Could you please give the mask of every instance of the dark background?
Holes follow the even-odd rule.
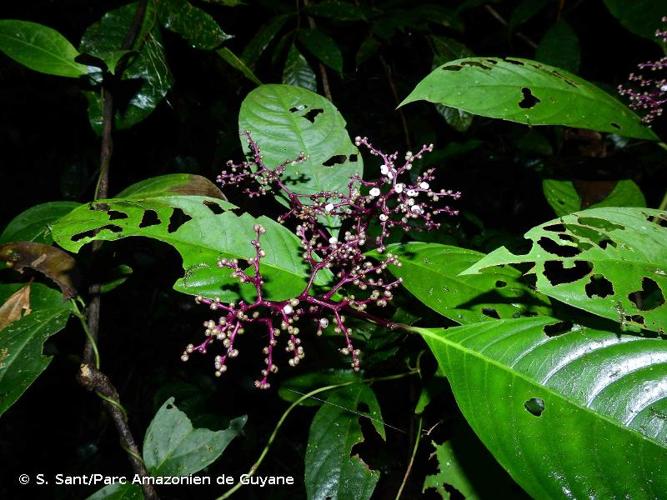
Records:
[[[209,358],[183,363],[178,359],[184,346],[198,338],[208,311],[170,289],[181,269],[178,254],[166,245],[135,238],[104,247],[106,265],[129,263],[136,271],[124,286],[103,297],[101,339],[102,367],[114,381],[131,416],[130,422],[139,443],[156,409],[172,394],[196,425],[223,428],[231,417],[249,414],[244,437],[235,440],[207,474],[241,474],[254,461],[285,406],[274,391],[258,392],[250,387],[261,362],[259,343],[247,336],[241,355],[222,380],[214,379]],[[485,250],[507,243],[531,226],[554,217],[540,189],[543,177],[591,180],[635,179],[651,206],[658,206],[667,184],[667,174],[654,145],[635,142],[621,149],[603,137],[580,143],[558,128],[539,128],[556,152],[548,157],[523,150],[516,144],[528,131],[527,127],[478,117],[466,133],[455,132],[426,102],[404,107],[412,146],[433,141],[437,150],[478,139],[482,144],[468,153],[442,159],[438,173],[448,187],[462,191],[461,212],[478,219],[479,225],[464,216],[442,230],[459,244]],[[89,127],[80,81],[34,73],[0,54],[0,227],[26,208],[42,202],[66,199],[84,202],[91,199],[97,176],[99,140]],[[112,426],[95,397],[83,391],[75,380],[84,337],[74,320],[46,346],[55,357],[50,367],[0,421],[0,498],[81,498],[95,490],[83,487],[35,489],[16,485],[18,473],[131,473]],[[175,83],[165,101],[143,122],[129,130],[115,132],[111,176],[111,194],[140,179],[173,172],[199,173],[213,180],[227,159],[241,157],[237,129],[239,103],[255,86],[213,54],[194,50],[176,35],[165,33],[166,52]],[[408,149],[393,94],[378,56],[355,70],[354,55],[369,28],[322,20],[317,25],[336,39],[346,58],[343,78],[329,71],[334,102],[347,121],[350,135],[367,135],[382,149]],[[573,26],[581,42],[581,76],[612,91],[639,62],[661,56],[657,45],[627,32],[598,0],[567,2],[561,15]],[[405,380],[376,386],[386,421],[407,432],[390,431],[387,446],[372,438],[358,449],[371,466],[383,471],[376,498],[394,498],[410,453],[410,415],[419,391],[418,382]],[[2,2],[0,18],[24,19],[52,26],[76,45],[86,27],[123,2],[45,1]],[[301,409],[290,417],[261,469],[265,473],[294,475],[297,488],[267,491],[245,489],[238,498],[302,497],[303,456],[313,409]],[[481,6],[464,12],[464,33],[431,26],[432,33],[456,37],[479,55],[534,57],[534,49],[513,35]],[[381,48],[401,100],[431,70],[432,56],[423,31],[409,29],[397,34]],[[262,24],[289,3],[263,1],[233,8],[193,1],[216,18],[226,32],[236,36],[227,45],[238,54]],[[443,438],[459,419],[455,405],[445,393],[427,410],[426,423],[445,422],[431,437]],[[322,342],[311,345],[305,368],[281,371],[281,378],[321,366],[341,366],[333,348]],[[557,1],[519,29],[536,42],[555,21]],[[435,467],[427,459],[431,449],[424,443],[417,461],[416,466],[404,498],[417,497],[425,474]],[[271,45],[255,69],[264,83],[281,82],[282,62],[271,64]],[[163,490],[163,497],[181,498],[192,494],[206,499],[223,490]],[[242,198],[227,192],[230,199],[256,213],[275,210],[273,204],[247,206]],[[493,5],[507,19],[518,2],[504,1]],[[405,339],[400,352],[419,351],[420,343]],[[600,147],[607,140],[606,155],[593,157],[589,150]],[[399,365],[377,369],[383,374],[400,371]],[[371,175],[376,167],[369,159],[366,169]],[[664,124],[657,123],[655,132],[664,133]]]

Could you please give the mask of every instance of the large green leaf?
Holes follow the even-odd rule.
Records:
[[[609,10],[619,21],[625,28],[640,36],[657,41],[655,36],[656,30],[664,28],[660,21],[667,12],[667,7],[664,0],[603,0]]]
[[[40,204],[31,207],[15,217],[10,222],[0,234],[0,244],[11,242],[26,241],[48,244],[52,242],[50,228],[53,223],[80,205],[79,203],[66,201],[58,201]]]
[[[314,72],[303,55],[298,50],[295,46],[290,46],[283,71],[282,80],[285,84],[304,88],[313,92],[317,92],[317,79]]]
[[[504,247],[497,249],[466,270],[463,274],[473,274],[492,266],[523,263],[535,264],[526,274],[535,274],[537,291],[571,305],[627,325],[662,332],[667,331],[667,306],[664,299],[667,294],[667,213],[658,210],[637,208],[595,208],[574,213],[532,228],[524,236],[533,243],[530,251],[524,255],[514,255]]]
[[[174,405],[174,398],[170,398],[163,405],[157,413],[146,432],[143,449],[144,460],[147,468],[151,475],[160,476],[186,476],[201,470],[216,460],[222,453],[234,437],[238,435],[246,421],[246,417],[241,417],[231,420],[228,430],[214,431],[206,429],[195,429],[187,416]]]
[[[529,314],[549,314],[548,299],[541,297],[524,284],[518,281],[521,275],[520,271],[510,268],[495,268],[476,275],[459,276],[460,273],[484,257],[483,253],[458,247],[433,243],[412,242],[414,243],[390,245],[387,250],[397,257],[402,266],[389,265],[388,269],[394,276],[402,278],[404,287],[422,302],[437,312],[454,321],[462,324],[498,318],[511,318]]]
[[[354,446],[364,441],[359,421],[358,408],[361,403],[368,406],[371,422],[378,433],[385,439],[384,428],[379,405],[371,388],[363,384],[357,384],[334,391],[327,399],[327,403],[318,410],[311,424],[305,460],[305,483],[308,499],[327,500],[347,499],[364,500],[370,498],[381,473],[371,470],[358,455],[350,456]]]
[[[421,81],[400,105],[422,100],[458,108],[471,113],[531,125],[562,125],[614,133],[630,137],[657,140],[657,136],[641,123],[641,119],[615,98],[588,82],[564,70],[526,59],[508,58],[475,57],[451,61],[439,67]]]
[[[580,210],[583,208],[593,208],[614,206],[621,207],[646,207],[646,201],[640,189],[634,181],[630,180],[622,180],[618,181],[611,191],[601,200],[586,207],[583,206],[583,201],[575,185],[572,181],[549,179],[543,180],[543,190],[547,201],[554,211],[559,216],[566,215]]]
[[[660,339],[650,339],[575,326],[569,332],[556,335],[560,325],[557,320],[540,317],[480,323],[448,329],[416,329],[425,339],[448,378],[460,409],[476,433],[495,457],[533,498],[623,498],[644,499],[663,498],[667,487],[667,343]]]
[[[302,88],[286,85],[262,85],[249,93],[242,103],[239,116],[239,132],[249,131],[262,150],[264,161],[270,169],[288,160],[296,159],[302,152],[308,158],[304,161],[287,167],[286,174],[289,187],[298,193],[309,194],[325,191],[346,192],[351,176],[363,173],[363,163],[358,150],[351,140],[346,130],[346,122],[332,103],[321,96]],[[242,137],[244,151],[248,151],[247,141]]]
[[[114,102],[116,108],[115,125],[118,129],[128,128],[141,121],[151,114],[170,89],[173,81],[171,73],[168,67],[160,33],[156,25],[156,13],[153,2],[149,2],[142,27],[136,45],[132,49],[137,51],[123,73],[122,77],[131,92],[131,96],[126,103],[116,98]],[[98,22],[90,26],[83,35],[80,46],[81,52],[87,53],[105,60],[117,53],[122,47],[128,32],[134,21],[137,6],[135,2],[106,13]],[[89,118],[92,128],[99,134],[102,127],[102,100],[98,92],[87,92]]]
[[[160,21],[163,27],[180,35],[191,44],[193,48],[209,50],[215,48],[232,37],[223,31],[213,17],[203,10],[190,4],[187,0],[160,0],[159,11]]]
[[[143,198],[119,198],[100,201],[83,205],[58,221],[54,226],[52,232],[55,241],[65,249],[76,252],[85,244],[95,240],[111,241],[134,236],[141,236],[156,239],[172,245],[182,256],[185,276],[177,281],[174,288],[183,293],[220,298],[227,301],[237,298],[238,280],[232,279],[228,269],[219,269],[216,264],[220,257],[246,259],[254,257],[256,251],[250,242],[256,237],[253,227],[259,223],[267,229],[260,242],[267,255],[262,261],[262,272],[265,278],[267,294],[276,300],[292,298],[304,289],[307,268],[302,261],[298,238],[283,226],[266,217],[254,218],[247,214],[237,215],[231,211],[234,206],[220,199],[198,196],[163,195]],[[325,284],[331,273],[318,273],[316,284]],[[245,284],[241,288],[250,294],[252,288]]]
[[[11,323],[0,332],[0,416],[19,398],[50,363],[52,357],[42,355],[42,346],[47,339],[64,328],[71,311],[70,303],[64,301],[61,293],[40,284],[31,284],[30,305],[32,312]],[[23,285],[0,285],[0,299],[4,300]]]
[[[71,43],[57,31],[44,25],[26,21],[0,19],[0,51],[21,64],[35,71],[53,75],[75,78],[89,73],[89,67],[74,61],[80,54]]]

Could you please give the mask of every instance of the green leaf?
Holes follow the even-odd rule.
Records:
[[[123,264],[115,267],[111,271],[110,276],[106,277],[106,281],[100,285],[100,293],[107,293],[115,289],[124,283],[133,273],[133,269],[129,266]]]
[[[509,20],[508,28],[512,31],[521,25],[533,18],[549,4],[551,0],[522,0],[514,10],[513,10]]]
[[[667,10],[663,1],[659,0],[635,0],[631,1],[623,0],[603,0],[612,15],[614,15],[625,28],[638,35],[652,40],[658,42],[655,36],[656,30],[664,28],[661,22],[662,17],[666,14]]]
[[[377,54],[381,46],[380,42],[371,34],[369,34],[360,45],[355,57],[355,62],[357,68],[365,62],[372,57]]]
[[[174,398],[170,398],[163,405],[157,413],[146,432],[143,449],[144,461],[150,474],[156,476],[185,476],[198,472],[215,461],[221,455],[232,439],[238,435],[245,424],[247,417],[238,417],[231,421],[228,429],[216,432],[201,428],[195,429],[185,413],[179,410],[174,404]]]
[[[462,110],[455,108],[436,104],[436,109],[438,112],[452,128],[459,132],[466,132],[472,124],[473,119],[473,115]]]
[[[578,71],[580,63],[580,47],[578,38],[576,34],[569,24],[565,21],[561,20],[555,24],[546,32],[536,50],[535,58],[539,61],[553,66],[562,68],[574,73]]]
[[[167,29],[180,35],[191,44],[192,48],[208,50],[214,49],[232,37],[223,31],[213,17],[203,10],[193,6],[186,0],[161,0],[158,12],[162,26]]]
[[[160,33],[155,24],[156,13],[152,2],[149,2],[143,26],[138,37],[137,46],[132,49],[138,51],[123,73],[122,80],[127,82],[128,88],[134,89],[127,103],[115,99],[114,103],[116,108],[115,127],[119,129],[129,128],[149,116],[166,95],[174,81],[167,64]],[[106,13],[98,22],[90,26],[83,35],[80,46],[80,51],[105,60],[112,54],[122,48],[126,36],[134,20],[137,5],[136,1]],[[86,91],[89,119],[93,130],[100,134],[102,127],[102,100],[99,93]]]
[[[384,428],[378,402],[372,390],[364,384],[356,384],[332,392],[323,406],[318,410],[311,424],[305,460],[305,483],[308,499],[345,499],[366,500],[370,497],[380,476],[380,472],[371,470],[358,455],[350,456],[354,446],[364,441],[357,412],[360,404],[367,404],[373,424],[377,432],[385,439]]]
[[[278,34],[290,17],[287,15],[279,15],[272,18],[269,22],[262,26],[244,49],[241,55],[241,59],[247,64],[252,67],[254,66],[268,46]]]
[[[609,132],[629,137],[657,140],[657,135],[642,124],[641,119],[615,98],[586,81],[563,70],[530,60],[513,58],[468,58],[451,61],[436,69],[419,83],[401,105],[420,100],[424,100],[464,110],[469,113],[531,125],[560,125]]]
[[[415,329],[426,341],[447,376],[460,409],[477,435],[510,475],[534,498],[659,498],[667,489],[667,428],[664,424],[667,407],[667,343],[660,339],[650,339],[575,326],[569,332],[556,335],[559,324],[555,319],[540,317],[479,323],[448,329]]]
[[[423,303],[440,314],[458,323],[467,323],[488,320],[495,318],[510,318],[528,314],[549,314],[548,300],[537,295],[526,285],[518,281],[521,275],[520,271],[510,268],[495,268],[479,275],[459,276],[460,273],[484,257],[482,253],[458,247],[433,243],[412,242],[414,243],[390,245],[386,251],[398,257],[401,267],[391,265],[387,268],[393,275],[402,279],[404,287]],[[378,254],[370,253],[371,256],[378,257]]]
[[[433,66],[436,67],[446,63],[450,61],[473,56],[474,54],[468,47],[454,39],[448,37],[438,36],[432,36],[428,38],[431,41],[433,53]]]
[[[229,49],[225,47],[217,50],[217,54],[226,62],[231,66],[242,74],[249,80],[258,85],[262,85],[262,83],[248,66],[233,52]]]
[[[254,218],[247,214],[237,215],[230,211],[234,206],[224,201],[211,197],[166,195],[146,198],[121,198],[99,201],[81,206],[57,222],[52,231],[54,240],[65,249],[76,253],[85,244],[98,240],[111,241],[134,236],[141,236],[159,240],[172,245],[182,256],[185,275],[173,286],[178,292],[219,298],[225,301],[235,300],[238,296],[238,280],[231,278],[229,270],[217,268],[217,261],[222,257],[244,259],[254,257],[255,251],[250,242],[256,237],[253,227],[259,223],[268,230],[261,240],[267,255],[262,261],[262,270],[266,283],[264,289],[275,301],[294,297],[302,291],[306,282],[306,265],[301,261],[299,239],[285,227],[266,217]],[[332,274],[318,273],[315,284],[325,284]],[[241,286],[242,293],[252,293],[252,288],[245,284]]]
[[[314,72],[303,55],[298,50],[295,46],[291,46],[288,53],[283,71],[282,81],[285,84],[304,88],[313,92],[317,92],[317,79]]]
[[[325,98],[305,89],[292,86],[271,84],[259,87],[248,94],[242,103],[239,115],[239,132],[249,131],[262,150],[264,161],[268,167],[273,168],[286,161],[296,159],[302,152],[308,158],[303,162],[287,166],[286,171],[291,189],[303,194],[311,194],[324,191],[346,192],[350,177],[363,174],[363,162],[358,150],[351,140],[346,130],[346,122],[333,104]],[[339,225],[334,218],[329,218],[329,224],[333,226]],[[244,151],[248,152],[247,142],[242,138]]]
[[[56,30],[40,24],[26,21],[0,19],[0,51],[19,63],[35,71],[52,75],[77,78],[89,73],[89,68],[85,65],[75,62],[75,58],[80,55],[74,46]]]
[[[218,187],[205,177],[199,175],[182,173],[168,174],[149,178],[134,184],[121,191],[117,196],[119,198],[150,198],[158,196],[173,195],[190,195],[207,196],[219,198],[223,198],[222,193]]]
[[[335,41],[328,35],[317,29],[308,29],[298,31],[298,39],[309,52],[324,64],[335,70],[340,74],[343,70],[343,56]]]
[[[509,264],[530,263],[535,265],[526,273],[536,275],[536,289],[544,294],[578,308],[621,323],[622,327],[637,327],[660,332],[667,332],[667,306],[664,301],[667,290],[667,213],[658,210],[642,208],[596,208],[578,212],[553,220],[531,229],[524,236],[533,243],[530,251],[524,255],[514,255],[504,247],[495,250],[466,270],[462,274],[473,274],[490,267]]]
[[[4,413],[27,389],[47,367],[51,360],[51,356],[43,356],[42,349],[44,342],[50,337],[64,328],[70,315],[71,309],[69,302],[63,301],[62,294],[41,284],[31,284],[30,305],[32,312],[11,323],[0,332],[0,416]],[[5,299],[24,285],[0,285],[0,298]]]
[[[15,217],[5,228],[0,235],[0,244],[11,242],[26,241],[48,244],[52,243],[50,228],[53,223],[80,205],[79,203],[64,201],[56,201],[33,206]]]
[[[543,180],[543,190],[547,201],[558,216],[566,215],[575,212],[584,208],[592,208],[612,206],[619,207],[646,207],[646,201],[642,192],[635,182],[631,180],[621,180],[617,182],[613,188],[602,200],[587,207],[583,207],[583,202],[575,184],[571,181],[548,179]]]

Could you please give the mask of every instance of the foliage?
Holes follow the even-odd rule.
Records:
[[[134,478],[138,481],[77,484],[71,495],[92,498],[279,498],[416,498],[425,493],[447,498],[662,498],[667,490],[667,180],[665,135],[667,10],[660,0],[585,2],[518,0],[425,2],[322,0],[291,2],[140,0],[107,6],[74,1],[62,6],[41,0],[34,6],[11,4],[0,24],[0,72],[8,84],[0,97],[3,156],[0,249],[0,457],[3,465],[0,497],[20,498],[24,472],[42,496],[63,496],[55,475]],[[165,485],[163,478],[213,479],[209,485]],[[211,354],[212,374],[194,354]]]

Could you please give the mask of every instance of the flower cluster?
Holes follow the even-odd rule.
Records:
[[[630,107],[636,110],[646,112],[642,120],[646,123],[650,123],[657,118],[662,115],[663,108],[667,103],[667,55],[655,61],[646,62],[638,65],[639,70],[651,72],[650,77],[645,74],[633,73],[629,75],[628,80],[633,83],[631,87],[625,87],[619,84],[618,91],[621,95],[628,96],[630,103]],[[663,30],[656,30],[656,37],[664,43],[667,43],[667,29]],[[667,15],[661,20],[667,24]]]
[[[301,329],[310,322],[318,336],[329,328],[343,337],[344,346],[339,349],[342,354],[350,357],[350,365],[355,371],[360,369],[360,351],[353,345],[352,330],[346,323],[346,316],[357,316],[393,329],[396,325],[369,312],[367,308],[383,308],[392,300],[394,289],[400,285],[401,279],[387,279],[384,272],[388,265],[401,266],[396,257],[386,251],[385,242],[393,230],[434,230],[440,226],[435,217],[440,214],[457,215],[457,211],[440,203],[444,199],[459,199],[460,193],[449,190],[433,190],[434,170],[429,169],[409,180],[404,180],[416,161],[432,150],[432,145],[424,146],[416,153],[409,152],[398,162],[398,153],[386,154],[372,146],[365,137],[356,137],[355,144],[366,148],[381,160],[380,179],[369,181],[354,175],[343,192],[294,193],[285,183],[283,177],[288,166],[305,161],[303,154],[272,169],[265,165],[260,148],[246,131],[250,153],[247,160],[239,164],[228,162],[227,169],[216,178],[221,186],[246,184],[242,192],[253,198],[271,192],[282,195],[289,203],[289,210],[278,219],[281,223],[292,224],[302,248],[302,257],[309,270],[308,278],[300,294],[288,300],[276,301],[264,296],[261,262],[266,254],[260,240],[266,229],[259,225],[255,225],[256,238],[250,242],[255,249],[255,256],[244,262],[251,269],[245,269],[237,259],[220,259],[219,267],[229,269],[235,278],[254,287],[255,301],[242,301],[226,304],[217,299],[197,297],[198,302],[223,313],[217,321],[205,321],[205,340],[199,345],[188,345],[181,358],[186,362],[193,352],[205,353],[215,341],[221,342],[223,354],[215,356],[215,372],[218,377],[226,371],[228,361],[238,355],[237,341],[248,325],[256,324],[265,331],[267,343],[263,350],[265,367],[255,385],[263,389],[269,388],[268,375],[279,371],[275,361],[275,349],[281,336],[286,337],[285,347],[291,367],[297,365],[305,356],[300,337]],[[321,273],[331,277],[330,287],[324,292],[317,291],[313,283]],[[372,249],[384,254],[384,261],[371,260],[366,253]],[[373,237],[368,233],[372,221],[377,221],[377,235]],[[333,220],[340,230],[337,234],[328,230]]]

